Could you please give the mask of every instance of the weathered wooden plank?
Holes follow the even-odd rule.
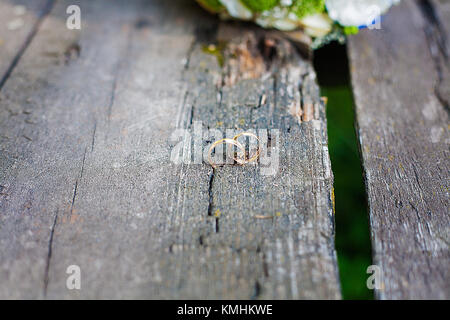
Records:
[[[206,172],[209,176],[209,213],[212,226],[200,233],[202,245],[196,254],[208,261],[209,270],[202,265],[184,264],[187,271],[193,267],[198,270],[199,278],[218,279],[213,285],[206,283],[200,292],[209,292],[209,296],[227,298],[339,298],[339,290],[333,240],[332,181],[327,147],[324,108],[320,101],[314,73],[310,63],[302,60],[290,44],[268,33],[261,34],[243,25],[220,24],[216,39],[211,37],[194,44],[185,78],[190,84],[185,104],[192,117],[183,125],[190,127],[201,123],[204,128],[217,128],[224,132],[228,129],[241,132],[245,129],[255,129],[260,134],[271,134],[271,157],[260,166],[225,166],[212,170],[207,167]],[[220,68],[214,56],[207,57],[202,51],[204,46],[214,42],[227,44],[224,54],[224,66]],[[299,125],[294,106],[303,102],[304,119],[310,117],[309,121]],[[275,47],[264,47],[264,42],[277,43]],[[186,288],[195,288],[197,280]],[[311,114],[306,111],[310,108],[316,111]],[[180,257],[169,257],[175,261],[179,261]],[[221,134],[210,140],[221,139]],[[186,168],[184,172],[190,172],[193,168]]]
[[[1,0],[0,5],[0,89],[4,83],[36,32],[42,19],[48,12],[53,2],[52,0]]]
[[[56,215],[61,215],[60,225],[65,215],[72,211],[72,204],[85,153],[89,150],[92,143],[96,119],[107,115],[118,68],[128,44],[128,35],[138,15],[136,5],[127,5],[123,2],[113,2],[107,6],[99,2],[86,1],[77,3],[83,6],[84,32],[66,29],[66,9],[70,2],[57,2],[51,15],[44,20],[39,31],[0,93],[1,98],[0,119],[1,152],[0,181],[1,188],[0,205],[0,283],[0,296],[6,298],[39,298],[44,296],[47,284],[53,236],[57,235],[59,231],[55,229]]]
[[[356,105],[357,126],[360,142],[368,196],[370,221],[375,264],[381,267],[384,277],[384,289],[376,291],[379,299],[423,299],[433,298],[448,299],[450,295],[450,277],[448,265],[450,261],[448,200],[449,156],[448,88],[442,85],[449,75],[448,52],[443,43],[448,40],[448,33],[425,13],[428,2],[403,1],[401,5],[393,8],[382,23],[382,31],[364,31],[350,38],[349,47],[352,80]],[[444,3],[447,10],[434,9],[438,12],[446,14],[448,23],[448,3]]]
[[[30,98],[34,125],[2,112],[0,130],[11,136],[1,142],[2,158],[0,177],[4,195],[1,199],[0,245],[5,249],[0,254],[0,297],[95,298],[340,298],[333,238],[332,181],[328,155],[325,116],[311,64],[301,59],[288,42],[246,27],[219,23],[190,1],[154,1],[101,2],[79,1],[86,24],[79,33],[58,28],[67,2],[58,2],[2,91],[2,106],[21,109]],[[204,133],[209,129],[261,129],[263,133],[273,128],[270,145],[275,175],[267,175],[264,164],[241,166],[229,165],[215,169],[204,163],[192,163],[200,154],[193,152],[191,162],[176,164],[170,159],[183,128],[195,138],[200,127]],[[69,265],[79,265],[82,273],[81,290],[66,290],[66,270]],[[219,66],[220,57],[205,53],[204,46],[213,43],[224,50],[223,68]],[[206,148],[216,137],[205,136],[201,146]],[[55,53],[55,59],[43,54],[47,49]],[[276,167],[275,155],[280,157]],[[303,108],[304,116],[297,114]]]

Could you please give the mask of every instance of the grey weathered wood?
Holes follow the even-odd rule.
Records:
[[[423,11],[416,1],[403,1],[401,5],[393,8],[382,23],[380,31],[364,31],[350,38],[349,47],[352,81],[356,105],[357,127],[360,143],[368,195],[374,264],[380,266],[384,275],[384,289],[376,291],[379,299],[424,299],[433,298],[446,299],[450,297],[449,205],[448,190],[449,168],[449,137],[448,102],[450,97],[448,89],[449,70],[448,51],[444,54],[444,39],[449,44],[449,29],[445,30],[426,18]],[[444,1],[436,8],[448,28],[449,14],[449,2]]]
[[[96,119],[107,114],[118,66],[126,49],[128,32],[136,16],[135,6],[130,6],[130,10],[121,11],[125,4],[115,2],[109,6],[96,2],[84,1],[83,5],[86,25],[85,30],[93,31],[83,34],[66,28],[66,9],[69,2],[58,2],[51,15],[47,17],[12,74],[0,92],[1,101],[0,116],[1,153],[0,180],[1,189],[0,208],[0,276],[1,280],[0,295],[5,298],[36,298],[44,295],[48,275],[53,235],[57,236],[59,231],[53,227],[56,215],[60,214],[62,224],[74,198],[74,189],[79,178],[81,165],[85,151],[92,142]],[[77,45],[82,48],[77,61]],[[115,22],[109,23],[108,18]],[[97,19],[103,19],[100,24]]]
[[[1,91],[0,132],[10,137],[1,141],[0,184],[4,186],[0,200],[0,298],[267,298],[340,298],[334,243],[332,181],[327,145],[325,116],[311,64],[300,57],[288,42],[246,27],[220,23],[197,7],[193,1],[146,1],[117,2],[80,1],[84,22],[81,32],[61,28],[67,1],[58,2]],[[199,120],[204,128],[258,129],[280,129],[280,139],[272,137],[271,147],[279,146],[279,168],[273,176],[262,176],[259,165],[212,167],[207,164],[174,164],[169,157],[178,141],[170,139],[178,127],[193,130]],[[66,290],[66,270],[69,265],[81,266],[82,290]],[[205,53],[204,46],[225,40],[223,69],[215,56]],[[258,48],[264,36],[277,42],[277,53],[271,58]],[[30,109],[30,114],[11,117],[4,109]],[[235,63],[246,51],[252,52],[242,66]],[[304,116],[294,115],[302,105]],[[246,70],[245,62],[255,64]]]
[[[0,2],[0,89],[33,37],[42,19],[48,12],[53,2],[52,0],[5,0]]]

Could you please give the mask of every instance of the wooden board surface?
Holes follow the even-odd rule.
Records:
[[[334,239],[332,175],[328,155],[325,116],[311,64],[301,58],[291,45],[275,35],[263,34],[247,26],[221,23],[197,7],[193,1],[145,1],[58,1],[43,23],[0,92],[0,192],[0,298],[236,298],[257,299],[340,298]],[[244,166],[228,165],[214,169],[206,163],[191,163],[200,156],[195,151],[190,162],[176,164],[170,159],[184,131],[196,137],[198,128],[241,131],[253,128],[271,134],[263,146],[271,152],[270,162]],[[82,7],[82,31],[65,29],[65,9],[71,3]],[[68,290],[66,268],[77,264],[81,269],[81,290]],[[205,149],[217,136],[203,139],[202,145]]]
[[[437,22],[427,1],[402,1],[401,5],[393,8],[381,24],[381,30],[373,31],[365,30],[350,38],[349,47],[352,80],[356,105],[357,124],[368,195],[374,264],[380,266],[384,276],[384,289],[375,291],[380,299],[416,299],[433,298],[446,299],[450,298],[449,245],[450,238],[449,195],[449,129],[448,110],[450,98],[448,48],[450,31],[448,23],[450,19],[448,1],[434,2],[434,11],[442,22]]]
[[[3,86],[11,72],[34,36],[43,18],[48,12],[53,4],[53,0],[10,0],[0,2],[0,88]]]

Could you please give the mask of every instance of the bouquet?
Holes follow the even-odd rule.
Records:
[[[346,35],[357,33],[360,28],[378,28],[380,23],[380,17],[393,5],[401,0],[195,0],[210,12],[218,14],[223,18],[231,18],[252,21],[265,28],[272,28],[287,32],[300,29],[306,35],[312,39],[311,47],[315,49],[333,40],[344,42]]]

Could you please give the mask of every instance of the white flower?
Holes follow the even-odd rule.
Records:
[[[301,24],[303,25],[305,33],[313,37],[319,37],[324,36],[330,32],[332,28],[333,21],[325,14],[320,13],[315,15],[306,16],[301,19]]]
[[[246,20],[250,20],[253,16],[252,12],[246,7],[238,0],[221,0],[220,2],[226,7],[228,12],[232,17],[241,19]]]
[[[256,18],[256,23],[265,28],[272,27],[284,31],[292,31],[302,26],[306,34],[313,37],[318,37],[326,35],[331,31],[333,22],[327,15],[322,13],[306,16],[300,19],[298,17],[295,13],[291,12],[286,8],[274,7],[273,9],[262,12],[260,16]]]
[[[255,22],[261,26],[265,28],[272,27],[284,31],[290,31],[296,29],[299,25],[299,21],[296,15],[290,17],[288,9],[279,7],[274,7],[273,9],[266,11],[262,12],[260,16],[256,18]]]
[[[336,21],[343,26],[366,26],[371,24],[390,8],[394,4],[398,3],[401,0],[326,0],[326,5],[330,18]]]

